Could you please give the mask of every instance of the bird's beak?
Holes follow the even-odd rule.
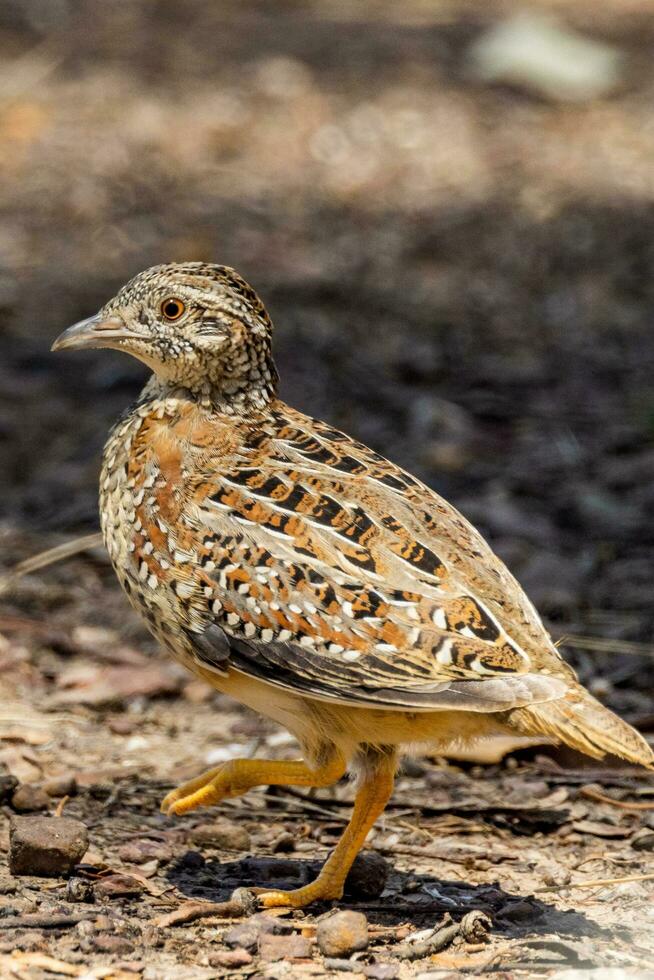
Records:
[[[120,342],[136,335],[128,329],[122,320],[112,317],[103,317],[100,313],[78,322],[66,329],[53,343],[51,349],[53,351],[110,347],[120,346]]]

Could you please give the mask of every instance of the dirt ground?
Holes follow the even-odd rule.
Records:
[[[51,357],[48,344],[67,324],[93,312],[128,277],[152,262],[203,258],[232,264],[256,286],[273,314],[284,398],[344,428],[416,473],[473,519],[520,580],[591,691],[651,737],[654,732],[652,661],[654,654],[654,276],[654,13],[646,0],[608,0],[604,3],[391,2],[122,2],[7,0],[0,8],[0,473],[2,566],[97,527],[96,475],[105,433],[144,382],[140,366],[109,352]],[[0,798],[9,775],[32,787],[62,776],[47,806],[84,821],[91,850],[71,880],[17,877],[0,867],[0,974],[36,980],[60,976],[138,978],[349,976],[344,963],[326,963],[314,937],[325,908],[280,917],[276,932],[230,934],[245,922],[200,902],[224,903],[237,885],[300,883],[325,857],[343,824],[350,787],[306,794],[270,789],[175,822],[158,814],[158,801],[171,785],[236,754],[294,756],[294,747],[279,730],[185,677],[158,652],[125,602],[100,549],[22,580],[0,607]],[[604,967],[639,976],[654,972],[654,779],[649,775],[543,746],[515,751],[499,762],[430,759],[410,762],[368,844],[386,863],[364,868],[339,908],[361,908],[369,919],[370,945],[346,966],[373,978],[482,974],[573,978]],[[624,54],[623,78],[604,98],[578,103],[547,100],[521,87],[482,85],[471,77],[469,47],[491,24],[524,7],[552,15]],[[452,933],[441,952],[415,950],[448,915],[458,924],[473,910],[490,916],[488,935]],[[7,850],[11,792],[0,806],[0,847]]]

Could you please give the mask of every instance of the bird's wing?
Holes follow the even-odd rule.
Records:
[[[208,609],[209,618],[196,617],[194,654],[203,665],[221,669],[226,665],[301,693],[340,702],[425,709],[444,706],[496,711],[562,695],[573,674],[559,657],[530,602],[475,529],[450,505],[410,475],[340,432],[280,405],[273,425],[256,433],[245,448],[212,464],[211,453],[203,452],[203,473],[196,492],[185,504],[184,520],[202,546],[192,562],[195,595]]]

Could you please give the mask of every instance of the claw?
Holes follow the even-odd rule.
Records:
[[[340,899],[343,893],[343,887],[338,887],[335,883],[325,880],[321,881],[320,875],[315,881],[297,889],[288,891],[278,890],[271,891],[261,888],[251,889],[257,897],[259,904],[265,908],[283,907],[300,909],[316,901],[328,901]]]
[[[160,812],[166,815],[171,815],[173,811],[173,804],[180,798],[177,788],[167,794],[162,801],[160,805]]]
[[[219,766],[174,789],[167,794],[160,805],[161,812],[169,816],[182,814],[201,806],[217,802],[223,797],[217,790],[214,783],[222,768]]]

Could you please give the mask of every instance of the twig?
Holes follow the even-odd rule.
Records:
[[[609,804],[621,809],[632,811],[654,811],[654,802],[649,803],[641,802],[633,802],[618,800],[604,794],[590,786],[585,786],[580,789],[581,795],[600,802]]]
[[[40,913],[0,917],[0,929],[37,928],[47,929],[54,928],[69,928],[82,921],[96,918],[100,912],[96,911],[91,914],[87,913],[81,914],[74,913],[69,915]]]
[[[494,862],[507,861],[514,861],[518,859],[518,854],[505,848],[501,849],[494,845],[492,849],[470,844],[458,843],[452,846],[428,845],[424,846],[403,844],[399,843],[394,844],[374,843],[368,845],[373,849],[384,853],[446,860],[455,863],[466,863],[472,857],[480,857]]]
[[[223,902],[188,902],[173,911],[155,919],[153,924],[161,928],[176,926],[187,924],[202,918],[213,917],[221,917],[229,919],[238,918],[250,913],[253,909],[246,902],[236,898]]]
[[[477,943],[486,938],[492,926],[491,919],[484,913],[478,910],[469,911],[459,922],[452,923],[448,913],[444,920],[445,924],[428,939],[421,943],[408,943],[397,946],[392,952],[401,959],[412,961],[427,957],[439,952],[451,944],[456,937],[461,936],[466,942],[472,941]]]
[[[293,803],[297,804],[299,813],[305,810],[322,815],[336,822],[345,823],[349,822],[349,817],[346,817],[339,813],[335,813],[308,800],[301,797],[291,796],[284,793],[278,793],[274,794],[265,792],[257,794],[260,798],[272,801],[277,801]]]
[[[11,569],[0,578],[0,594],[10,589],[23,577],[49,565],[68,558],[74,555],[103,545],[102,535],[98,532],[84,536],[76,538],[35,555],[20,562]]]
[[[609,886],[609,885],[641,881],[654,880],[654,873],[648,873],[644,874],[634,875],[603,879],[595,879],[584,882],[571,882],[564,885],[563,884],[543,887],[535,890],[533,894],[557,892],[572,888],[579,888],[583,889]]]

